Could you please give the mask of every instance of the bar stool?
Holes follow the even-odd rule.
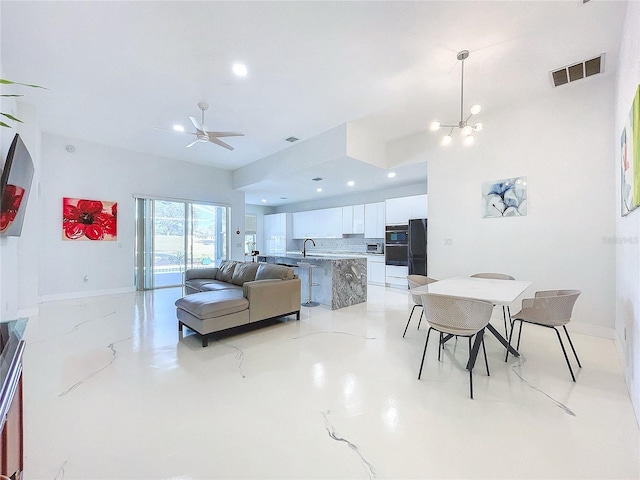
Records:
[[[319,267],[319,265],[312,264],[305,262],[297,262],[300,269],[307,268],[308,270],[308,296],[307,301],[301,304],[302,306],[311,307],[319,306],[319,302],[312,301],[312,287],[320,285],[317,283],[313,283],[312,279],[313,275],[312,273],[315,268]]]

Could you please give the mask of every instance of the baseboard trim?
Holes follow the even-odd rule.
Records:
[[[42,303],[61,300],[75,299],[88,297],[110,295],[116,294],[131,293],[135,292],[135,287],[124,287],[122,288],[100,290],[96,290],[79,292],[73,292],[57,294],[42,295],[40,301]]]
[[[612,328],[577,322],[571,322],[567,325],[567,329],[572,332],[603,338],[615,340],[616,338],[615,332],[614,328]]]

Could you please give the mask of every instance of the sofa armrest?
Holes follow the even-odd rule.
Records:
[[[201,278],[212,279],[216,279],[216,276],[219,269],[216,267],[211,268],[188,269],[186,269],[184,279],[186,281],[195,278],[203,279]]]
[[[243,289],[244,295],[249,302],[250,320],[252,322],[300,311],[301,287],[300,279],[283,280],[273,279],[247,282],[243,285]]]

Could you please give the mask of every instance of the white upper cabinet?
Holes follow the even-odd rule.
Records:
[[[386,200],[386,225],[395,225],[408,224],[409,219],[416,219],[427,218],[427,194],[396,198]]]
[[[385,233],[385,203],[383,202],[364,204],[364,238],[384,238]]]
[[[338,238],[342,236],[343,218],[341,207],[293,213],[293,238],[297,239],[310,238]]]
[[[365,205],[354,205],[352,206],[348,206],[342,207],[342,234],[363,234],[365,227]]]
[[[408,224],[408,221],[411,215],[411,197],[402,197],[398,198],[387,199],[385,203],[386,209],[386,225],[395,225]]]
[[[363,234],[365,229],[365,208],[364,204],[360,205],[353,205],[353,232],[351,233],[358,234]]]
[[[427,194],[408,197],[411,199],[410,215],[409,219],[418,219],[427,218]]]

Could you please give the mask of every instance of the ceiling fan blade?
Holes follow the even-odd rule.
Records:
[[[169,129],[157,127],[153,127],[155,130],[166,131],[174,133],[184,134],[197,135],[196,133],[192,132],[180,131],[173,129]]]
[[[191,147],[200,141],[201,140],[197,139],[190,143],[191,144],[186,145],[186,148],[190,148]]]
[[[189,118],[192,123],[196,129],[196,130],[201,131],[202,131],[201,125],[200,124],[195,118],[190,116]]]
[[[234,147],[222,141],[217,138],[213,137],[209,137],[209,141],[225,148],[229,150],[234,150]]]
[[[227,132],[221,131],[223,132],[215,131],[206,131],[207,134],[211,137],[221,137],[240,136],[244,136],[244,134],[239,132]]]

